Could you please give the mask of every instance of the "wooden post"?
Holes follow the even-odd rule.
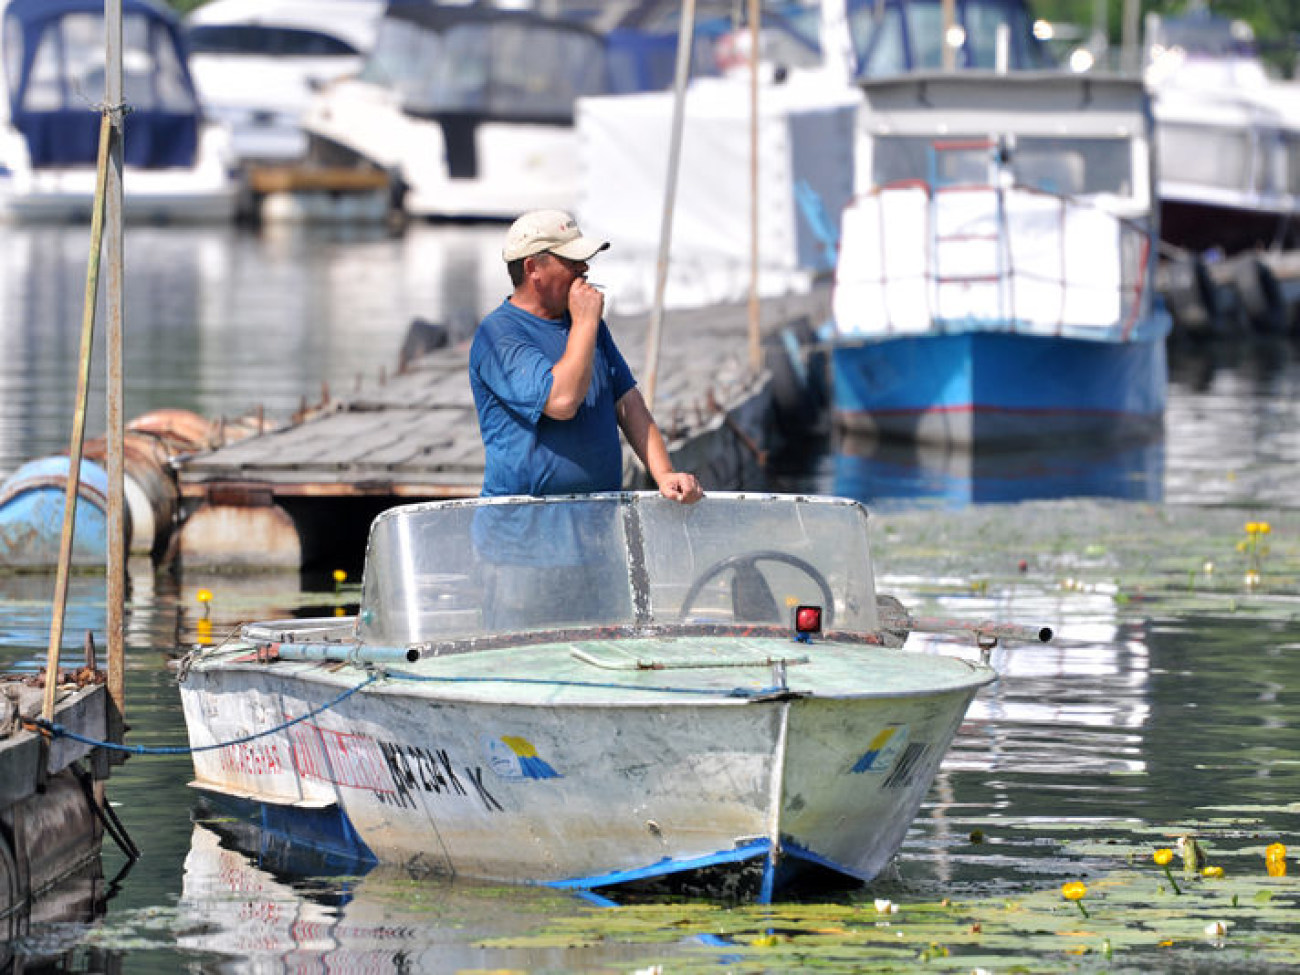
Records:
[[[92,209],[91,240],[85,291],[77,386],[65,495],[65,502],[48,648],[42,715],[48,721],[53,721],[57,680],[66,609],[82,458],[100,264],[108,151],[112,133],[106,112],[101,120],[97,165],[97,181]]]

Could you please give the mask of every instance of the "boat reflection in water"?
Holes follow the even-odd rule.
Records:
[[[999,450],[892,442],[844,436],[833,447],[833,494],[866,501],[876,508],[889,499],[933,502],[950,508],[979,503],[1008,503],[1032,500],[1055,500],[1073,497],[1102,497],[1133,501],[1161,502],[1163,495],[1165,444],[1160,437],[1124,443],[1072,444],[1029,450]]]
[[[485,939],[531,931],[541,919],[579,912],[585,903],[573,895],[531,887],[502,888],[446,878],[414,877],[398,867],[378,866],[361,876],[350,876],[348,865],[250,825],[226,819],[196,822],[185,864],[179,911],[182,933],[176,941],[181,948],[241,959],[251,970],[355,972],[527,969],[538,962],[537,950],[485,946]],[[576,970],[591,962],[592,949],[558,947],[544,951],[547,970]],[[636,949],[611,946],[597,950],[605,963]],[[352,864],[359,874],[367,865]]]

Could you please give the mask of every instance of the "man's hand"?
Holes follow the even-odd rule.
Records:
[[[658,482],[660,494],[668,499],[687,504],[694,503],[704,497],[704,493],[694,475],[689,473],[675,472],[664,475]]]
[[[598,323],[603,313],[605,295],[583,277],[576,277],[569,287],[569,310],[574,322],[583,321],[589,323]]]

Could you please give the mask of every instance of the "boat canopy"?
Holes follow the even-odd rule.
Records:
[[[94,164],[97,157],[100,109],[105,97],[105,26],[102,0],[13,0],[4,8],[3,47],[10,117],[27,142],[34,168]],[[124,129],[124,163],[144,169],[193,166],[198,144],[199,112],[195,91],[187,66],[176,16],[146,0],[122,0],[123,22],[122,55],[124,100],[129,110]]]
[[[477,7],[447,7],[405,0],[390,3],[379,28],[375,45],[360,78],[398,90],[404,111],[422,117],[461,117],[572,125],[575,100],[581,96],[605,93],[609,88],[602,37],[579,24],[549,19],[526,12]]]
[[[551,498],[499,498],[417,504],[391,509],[377,517],[370,534],[358,626],[361,639],[371,645],[461,644],[481,638],[574,627],[766,626],[791,628],[798,606],[820,608],[824,627],[846,633],[875,633],[878,621],[865,509],[857,502],[841,499],[762,495],[712,494],[696,505],[682,505],[648,492]]]

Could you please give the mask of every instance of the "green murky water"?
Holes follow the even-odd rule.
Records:
[[[828,899],[766,908],[663,901],[606,909],[547,891],[423,881],[386,869],[358,878],[301,873],[302,862],[231,836],[226,823],[193,824],[186,757],[133,757],[112,776],[109,795],[144,856],[125,874],[100,918],[39,926],[6,950],[68,971],[176,971],[400,971],[433,970],[607,971],[969,970],[1279,970],[1300,952],[1300,750],[1295,749],[1295,689],[1300,682],[1300,515],[1283,510],[1143,504],[1096,500],[975,507],[959,511],[896,511],[876,516],[873,531],[880,589],[899,595],[915,613],[963,619],[1011,619],[1056,627],[1056,643],[995,649],[993,659],[1004,677],[980,694],[892,870],[866,889]],[[133,742],[149,746],[184,742],[183,722],[170,665],[177,648],[222,632],[242,620],[346,604],[353,594],[289,576],[256,579],[210,576],[134,580],[128,691]],[[6,658],[40,655],[44,609],[34,592],[4,605],[10,628]],[[1176,892],[1151,853],[1194,835],[1224,876],[1185,878],[1175,859]],[[1278,841],[1292,848],[1290,876],[1269,877],[1263,849]],[[76,622],[87,623],[102,611],[91,579],[77,592]],[[1068,881],[1084,882],[1086,918],[1060,891]],[[103,869],[110,878],[125,861],[106,840]],[[213,592],[210,629],[194,596],[200,587]],[[1245,532],[1247,522],[1270,525],[1267,536]]]

